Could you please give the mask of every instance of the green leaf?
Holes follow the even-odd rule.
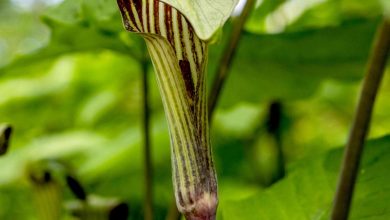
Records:
[[[313,28],[335,26],[340,25],[344,21],[349,19],[353,19],[360,18],[370,19],[382,16],[386,9],[384,4],[381,4],[380,0],[365,1],[357,0],[332,0],[328,1],[320,2],[316,4],[310,7],[303,11],[301,16],[289,22],[286,27],[286,31],[293,31],[305,29],[309,28]]]
[[[239,102],[263,102],[272,99],[278,99],[291,101],[311,97],[324,79],[332,79],[348,81],[360,80],[363,74],[368,56],[370,47],[377,24],[377,20],[359,20],[344,23],[337,27],[309,30],[293,33],[283,33],[274,35],[264,34],[260,35],[247,33],[244,34],[234,60],[219,103],[221,107],[226,107]],[[218,63],[217,56],[222,51],[217,45],[211,49],[209,73],[213,73]]]
[[[333,0],[321,1],[323,0],[305,1],[265,0],[256,7],[246,25],[246,30],[255,33],[275,33],[297,31],[314,28],[329,27],[340,25],[343,21],[352,19],[361,18],[370,19],[388,14],[390,13],[390,4],[385,0],[373,0],[369,1],[357,0]]]
[[[264,0],[259,2],[255,8],[248,19],[245,25],[245,29],[251,32],[260,33],[264,33],[266,30],[266,19],[268,15],[285,2],[287,1],[285,0]]]
[[[313,156],[294,163],[290,166],[290,170],[287,177],[270,188],[244,200],[226,202],[221,205],[222,214],[224,220],[246,219],[248,220],[263,219],[263,220],[274,219],[283,220],[328,219],[329,213],[331,207],[336,185],[340,163],[342,158],[343,148],[338,148],[317,156]],[[388,185],[390,178],[386,173],[390,164],[390,135],[385,137],[372,140],[367,142],[363,160],[361,166],[353,202],[352,211],[350,218],[351,220],[364,219],[390,219],[390,212],[387,201],[390,199],[390,189]]]
[[[342,10],[346,15],[364,17],[362,16],[371,17],[390,13],[389,12],[388,9],[388,3],[386,3],[386,0],[373,0],[369,1],[359,0],[342,0],[340,2]]]
[[[218,29],[222,27],[231,14],[234,8],[238,2],[238,0],[215,0],[211,1],[207,0],[160,0],[174,7],[183,14],[184,14],[189,21],[192,25],[196,33],[200,39],[205,40],[209,40]]]
[[[121,24],[120,14],[118,13],[116,5],[114,1],[102,0],[97,1],[87,0],[80,1],[76,0],[66,0],[58,6],[48,10],[42,16],[43,22],[50,28],[51,32],[50,41],[44,46],[27,54],[17,57],[7,66],[3,67],[2,71],[6,71],[15,67],[27,65],[50,59],[56,58],[62,55],[74,53],[99,51],[104,50],[111,50],[120,53],[136,57],[135,50],[137,50],[137,39],[132,38],[125,33]]]

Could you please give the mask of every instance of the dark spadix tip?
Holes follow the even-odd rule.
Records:
[[[81,200],[85,201],[87,197],[86,193],[79,181],[73,177],[68,175],[67,177],[66,175],[66,179],[67,185],[68,185],[70,189],[77,198]]]
[[[36,184],[38,184],[42,185],[50,183],[52,180],[52,176],[50,172],[46,170],[43,170],[42,173],[31,173],[29,174],[30,180]]]
[[[109,220],[126,220],[128,218],[129,212],[129,206],[125,203],[120,203],[111,210],[109,214]]]
[[[0,125],[0,155],[2,155],[6,153],[9,145],[10,139],[12,132],[12,127],[9,125]]]

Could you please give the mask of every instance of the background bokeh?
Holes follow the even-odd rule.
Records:
[[[219,219],[326,219],[333,194],[341,153],[340,147],[345,143],[351,123],[362,79],[376,28],[384,15],[388,14],[390,4],[385,0],[364,1],[360,0],[259,0],[247,23],[240,44],[212,122],[212,143],[218,175],[220,198]],[[141,219],[143,215],[144,185],[142,154],[142,79],[141,58],[145,50],[142,39],[124,31],[115,0],[0,0],[0,121],[12,124],[15,130],[9,152],[0,158],[0,219],[37,219],[33,198],[34,190],[28,174],[29,166],[43,159],[56,159],[66,163],[83,184],[88,193],[121,199],[130,205],[130,219]],[[390,219],[390,209],[384,205],[390,199],[389,178],[386,174],[389,165],[390,125],[390,74],[387,68],[375,108],[369,138],[374,139],[370,144],[362,170],[367,175],[360,178],[352,219]],[[168,131],[151,64],[149,75],[152,131],[154,204],[156,219],[165,219],[173,200]],[[210,84],[227,38],[232,28],[229,21],[210,50],[208,78]],[[266,129],[270,104],[276,102],[281,105],[280,147]],[[279,179],[278,159],[275,155],[279,146],[283,154],[283,164],[287,177]],[[64,202],[74,199],[69,190],[65,190]],[[63,219],[73,219],[66,213]]]

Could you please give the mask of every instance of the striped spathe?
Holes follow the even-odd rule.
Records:
[[[210,145],[206,94],[205,73],[207,61],[207,43],[199,39],[188,20],[176,9],[158,0],[117,0],[126,30],[140,34],[145,39],[157,76],[157,80],[169,127],[171,144],[173,179],[177,206],[187,219],[214,219],[218,201],[216,176],[212,158]]]

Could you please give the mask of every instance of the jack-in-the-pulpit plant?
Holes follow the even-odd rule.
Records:
[[[216,176],[212,158],[209,135],[206,93],[205,73],[208,51],[207,43],[198,37],[192,26],[184,15],[173,7],[159,0],[118,0],[118,5],[122,14],[125,27],[128,31],[140,34],[145,40],[157,75],[157,79],[169,127],[171,142],[173,181],[177,207],[188,219],[195,220],[215,219],[215,215],[218,202]]]

